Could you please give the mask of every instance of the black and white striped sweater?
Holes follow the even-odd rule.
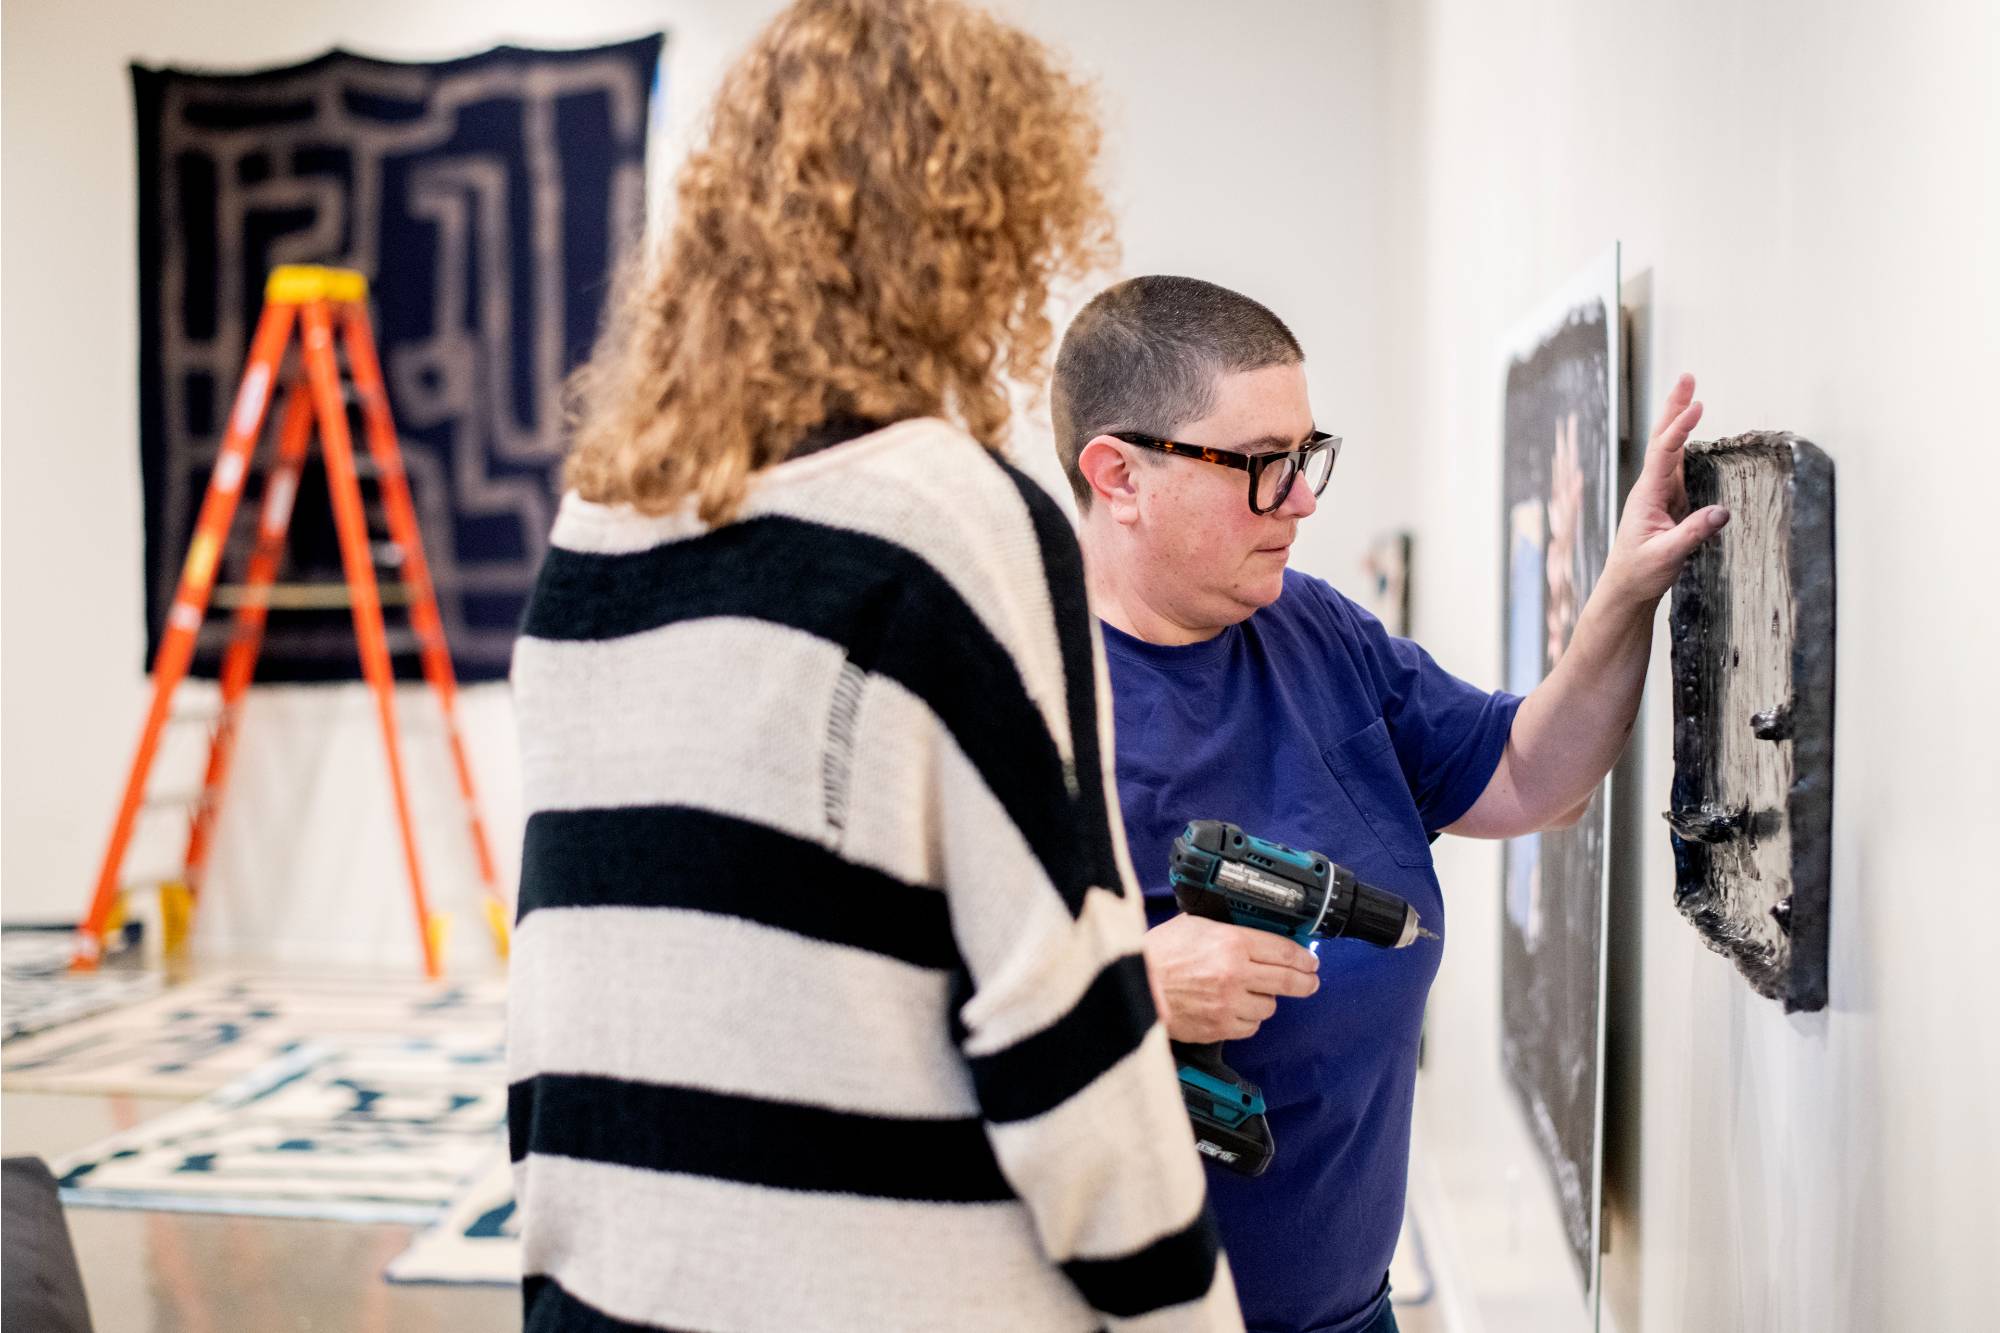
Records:
[[[1204,1203],[1204,1184],[1139,956],[1144,921],[1116,818],[1106,680],[1068,521],[1039,487],[946,422],[918,419],[765,471],[737,521],[720,528],[565,499],[512,673],[529,809],[509,1007],[510,1135],[521,1207],[527,1328],[774,1330],[1240,1329],[1240,1319]]]

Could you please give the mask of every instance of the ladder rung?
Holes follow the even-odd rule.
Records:
[[[192,709],[170,713],[167,720],[171,725],[189,725],[193,724],[212,725],[222,721],[226,710],[219,707],[211,709]]]
[[[254,551],[261,539],[261,514],[245,509],[234,519],[224,544],[224,555],[240,553],[246,555]]]
[[[185,873],[135,878],[121,882],[118,887],[118,892],[122,895],[129,895],[154,892],[164,887],[185,883]]]
[[[364,481],[378,479],[382,474],[382,468],[365,446],[357,443],[352,453],[357,478]],[[278,459],[275,452],[269,453],[260,450],[257,458],[250,464],[249,471],[254,474],[267,475],[277,469]]]
[[[385,532],[371,532],[371,555],[378,570],[400,568],[406,559],[404,549],[393,538],[393,534]],[[239,563],[254,554],[259,539],[256,528],[235,531],[225,545],[225,558]]]
[[[198,651],[209,652],[227,649],[233,641],[234,622],[228,619],[212,618],[204,623],[197,637]],[[384,625],[387,651],[393,656],[412,656],[419,653],[423,642],[414,629],[398,625]]]
[[[218,609],[233,609],[256,601],[272,610],[316,610],[345,608],[353,605],[352,589],[344,582],[320,583],[276,583],[269,585],[256,596],[249,585],[236,584],[219,586],[214,590],[213,603]],[[378,584],[379,602],[385,606],[409,605],[411,590],[407,583],[394,582]]]

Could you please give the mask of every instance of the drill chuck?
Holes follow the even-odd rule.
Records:
[[[1344,928],[1336,932],[1341,937],[1358,939],[1379,947],[1399,949],[1414,943],[1423,932],[1417,911],[1399,896],[1356,881],[1352,885],[1352,903]]]

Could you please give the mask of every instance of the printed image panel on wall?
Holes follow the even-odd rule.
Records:
[[[1685,471],[1690,509],[1722,503],[1733,521],[1686,564],[1672,594],[1675,774],[1668,818],[1676,857],[1676,902],[1710,947],[1731,958],[1755,990],[1793,1010],[1819,1010],[1827,1003],[1832,791],[1835,599],[1833,467],[1826,455],[1804,439],[1781,432],[1758,432],[1688,447]]]
[[[645,157],[663,37],[570,51],[504,47],[441,63],[386,61],[337,50],[292,67],[233,73],[133,67],[138,161],[141,460],[150,663],[214,465],[270,269],[288,263],[346,266],[366,275],[387,386],[449,647],[461,680],[501,680],[555,511],[565,442],[562,383],[591,348],[621,251],[642,226]],[[359,678],[350,613],[336,607],[288,611],[267,626],[257,674],[265,682]],[[317,450],[301,481],[287,547],[286,581],[338,580],[343,574]],[[246,558],[264,479],[252,473],[224,561]],[[194,674],[212,677],[222,655],[219,642],[196,656]],[[396,658],[399,674],[421,678],[414,654]]]
[[[1617,452],[1623,415],[1624,359],[1616,247],[1604,259],[1566,286],[1523,326],[1507,350],[1503,412],[1503,589],[1506,689],[1525,696],[1552,670],[1570,644],[1577,619],[1608,558],[1614,527]],[[1603,1088],[1603,931],[1608,883],[1609,784],[1604,785],[1576,826],[1512,839],[1504,846],[1501,983],[1503,1060],[1553,1184],[1563,1227],[1589,1302],[1596,1303],[1599,1246]]]
[[[1377,537],[1365,551],[1363,567],[1365,576],[1361,601],[1392,635],[1405,638],[1411,634],[1413,610],[1410,582],[1414,537],[1409,531],[1398,531]]]

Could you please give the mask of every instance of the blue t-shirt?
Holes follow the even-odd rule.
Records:
[[[1159,646],[1103,626],[1114,695],[1118,785],[1130,851],[1154,924],[1176,911],[1166,875],[1171,842],[1191,818],[1227,819],[1256,835],[1320,853],[1413,903],[1428,929],[1444,935],[1444,910],[1428,842],[1474,803],[1498,764],[1520,699],[1475,688],[1447,673],[1414,643],[1390,636],[1376,619],[1320,580],[1288,570],[1280,599],[1212,639],[1188,646]],[[1403,1215],[1418,1043],[1425,1000],[1441,958],[1442,941],[1421,940],[1398,952],[1340,939],[1318,945],[1320,988],[1311,998],[1284,998],[1254,1037],[1226,1045],[1225,1062],[1263,1089],[1277,1156],[1263,1177],[1247,1179],[1210,1164],[1212,1204],[1251,1329],[1288,1333],[1350,1333],[1378,1314]]]

